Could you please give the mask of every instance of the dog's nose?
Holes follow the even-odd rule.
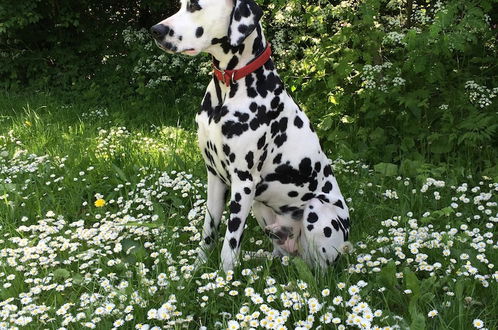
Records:
[[[165,37],[167,33],[171,30],[170,29],[169,27],[162,24],[157,24],[153,26],[152,26],[150,30],[150,31],[152,35],[155,39],[161,39]]]

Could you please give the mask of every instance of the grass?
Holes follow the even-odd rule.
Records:
[[[494,264],[498,261],[496,224],[498,220],[497,196],[498,184],[488,177],[464,177],[446,172],[433,179],[431,169],[419,169],[414,178],[399,177],[392,171],[376,171],[361,162],[334,160],[335,173],[352,210],[354,251],[323,273],[312,271],[298,258],[271,259],[265,251],[270,251],[270,243],[253,219],[248,222],[240,267],[228,275],[218,271],[220,242],[206,265],[197,270],[193,268],[205,209],[205,172],[196,145],[192,111],[158,104],[145,107],[139,103],[115,103],[107,106],[77,102],[64,104],[49,95],[17,96],[3,94],[0,103],[0,329],[17,327],[25,329],[56,328],[151,328],[155,327],[190,328],[258,328],[356,328],[467,329],[480,326],[490,329],[498,329],[498,274]],[[96,207],[97,200],[105,205]]]

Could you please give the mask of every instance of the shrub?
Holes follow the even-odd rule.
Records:
[[[285,43],[297,44],[301,52],[289,50],[292,56],[286,60],[293,73],[286,73],[292,89],[314,122],[319,121],[318,132],[329,149],[338,149],[341,154],[364,157],[374,162],[386,161],[400,162],[405,159],[425,161],[450,161],[459,157],[482,166],[491,166],[490,159],[496,158],[498,120],[495,97],[498,91],[498,69],[494,60],[497,56],[496,32],[493,28],[496,17],[496,1],[399,1],[368,0],[339,3],[319,1],[305,4],[301,1],[289,1],[281,5],[274,16],[284,17],[283,24],[291,29],[286,35],[290,37]]]

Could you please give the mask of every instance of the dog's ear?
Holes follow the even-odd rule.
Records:
[[[228,37],[231,45],[236,46],[240,45],[248,35],[252,33],[259,23],[259,21],[263,13],[262,9],[256,4],[254,0],[233,0],[234,3],[234,7],[232,11],[228,33]]]

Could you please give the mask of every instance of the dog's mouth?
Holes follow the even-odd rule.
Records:
[[[198,51],[192,48],[184,50],[181,53],[188,55],[193,56],[198,54]]]
[[[173,54],[180,53],[192,56],[197,55],[199,52],[193,48],[189,48],[185,49],[179,51],[177,46],[170,43],[169,42],[164,44],[163,43],[156,40],[155,41],[156,45],[164,51],[170,54]]]

